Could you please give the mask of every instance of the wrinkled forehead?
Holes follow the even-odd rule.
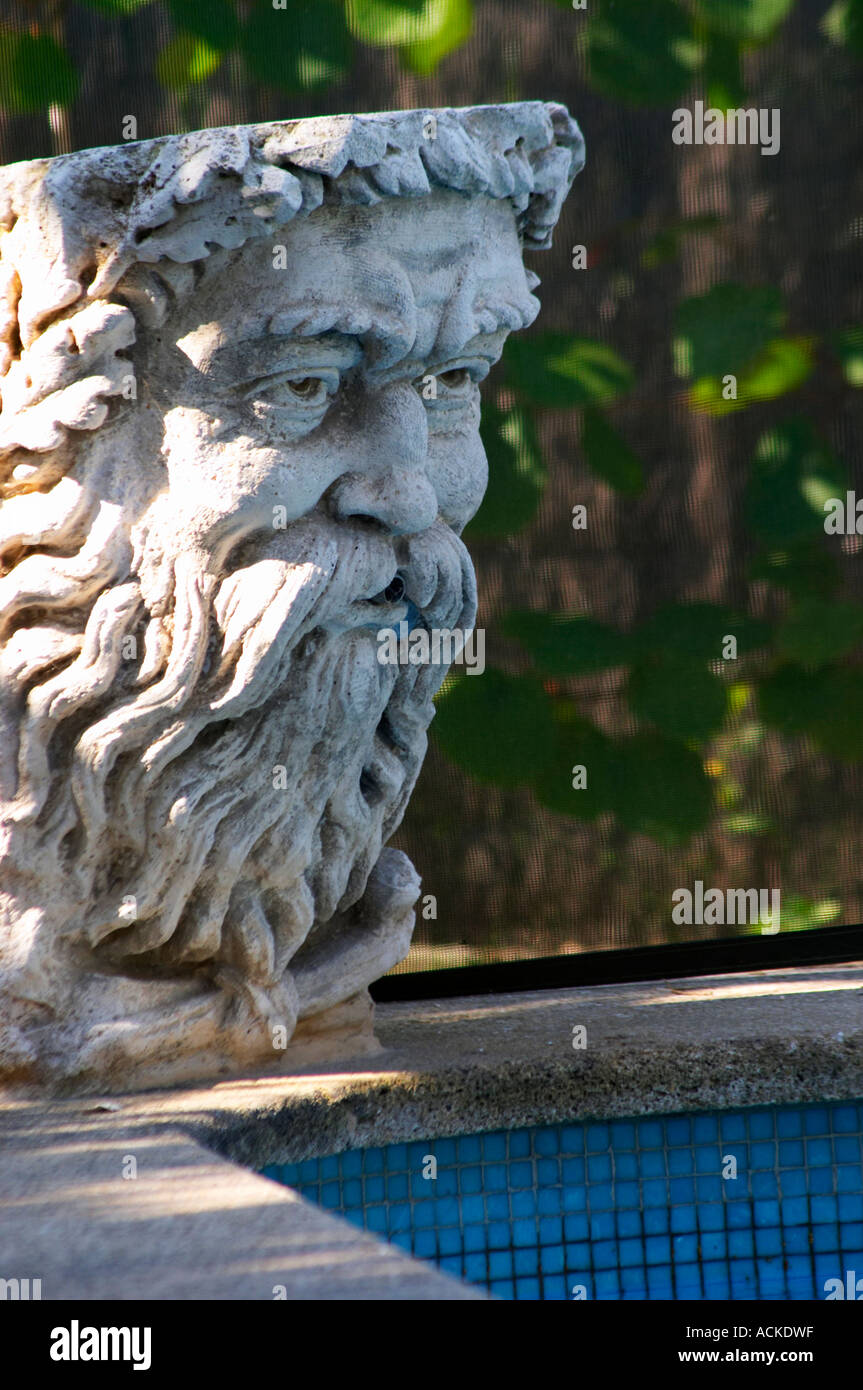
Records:
[[[275,231],[272,241],[251,241],[233,255],[229,266],[206,268],[191,305],[187,304],[177,340],[196,366],[205,367],[233,347],[263,338],[310,337],[328,333],[346,334],[360,342],[368,371],[381,372],[399,363],[453,357],[478,338],[495,337],[533,322],[540,305],[530,292],[537,278],[524,268],[513,209],[507,201],[442,191],[418,198],[390,198],[370,207],[324,207]]]

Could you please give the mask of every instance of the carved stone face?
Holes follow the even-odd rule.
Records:
[[[390,537],[421,533],[438,520],[459,532],[477,509],[486,486],[487,466],[479,435],[479,384],[499,356],[508,330],[532,321],[539,306],[528,290],[512,211],[506,202],[443,191],[421,200],[391,199],[371,208],[323,209],[276,232],[275,247],[259,241],[207,264],[195,294],[161,327],[148,371],[153,391],[165,401],[165,449],[176,532],[212,550],[253,532],[272,536],[274,521],[291,522],[322,506],[335,521],[372,520]],[[307,325],[332,320],[329,330],[310,333]]]
[[[479,433],[479,387],[511,331],[530,324],[539,308],[522,262],[523,237],[544,245],[581,151],[577,129],[561,109],[528,105],[439,115],[430,149],[416,112],[214,132],[123,152],[84,152],[13,180],[6,250],[0,232],[0,265],[10,285],[3,404],[10,426],[0,434],[0,489],[9,503],[0,535],[0,783],[0,1071],[123,1085],[199,1076],[273,1058],[274,1039],[349,1002],[407,954],[420,882],[407,857],[385,845],[400,822],[419,771],[444,665],[381,665],[377,633],[401,623],[466,633],[477,616],[474,571],[459,533],[482,501],[488,468]],[[39,287],[47,275],[57,305],[40,328]],[[350,191],[336,198],[317,172],[332,166]],[[67,217],[61,253],[45,229]],[[105,255],[94,277],[89,258],[95,236]],[[491,191],[454,191],[479,178]],[[422,196],[391,193],[401,179]]]
[[[186,708],[186,727],[205,720],[190,756],[204,775],[212,773],[212,749],[235,742],[238,730],[213,703],[224,697],[217,678],[243,648],[242,703],[267,717],[230,768],[260,798],[246,818],[268,834],[248,842],[245,863],[234,872],[276,946],[258,983],[271,987],[309,931],[356,903],[405,807],[424,754],[432,697],[446,670],[396,671],[377,662],[376,633],[408,616],[435,629],[471,628],[476,614],[473,566],[457,535],[479,506],[488,476],[479,430],[479,384],[499,355],[508,329],[531,321],[538,307],[528,288],[512,211],[507,204],[443,191],[420,201],[392,199],[373,208],[325,209],[279,230],[274,246],[257,242],[208,260],[196,287],[140,345],[168,483],[138,525],[161,560],[186,552],[218,583],[213,595],[219,652]],[[214,868],[205,866],[183,919],[170,931],[93,923],[113,958],[155,949],[174,963],[229,959],[249,974],[249,959],[237,961],[229,927],[239,910],[232,897],[220,924],[212,912]],[[208,834],[210,787],[193,812]],[[403,602],[380,598],[397,575],[404,587]],[[296,1006],[302,1016],[319,1003],[301,991]],[[208,905],[205,927],[191,925],[203,896]],[[273,853],[291,866],[274,883]],[[314,710],[316,740],[299,736]],[[269,655],[280,642],[286,658],[276,669]],[[164,796],[157,803],[169,822],[177,815]],[[235,805],[230,835],[237,840],[242,819]],[[283,803],[268,818],[260,800]],[[273,769],[283,769],[281,787],[272,787]],[[295,905],[309,894],[298,923]]]

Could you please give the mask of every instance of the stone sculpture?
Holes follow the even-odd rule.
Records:
[[[406,855],[384,846],[400,822],[422,761],[442,666],[388,667],[376,661],[374,633],[405,620],[467,632],[475,622],[475,575],[459,533],[481,503],[488,469],[479,436],[479,382],[499,355],[508,332],[529,325],[539,308],[521,250],[544,248],[584,153],[579,129],[561,106],[530,102],[502,106],[345,116],[204,131],[9,166],[0,180],[0,1076],[100,1090],[168,1083],[267,1065],[284,1070],[334,1044],[369,1045],[369,984],[407,954],[420,882]]]

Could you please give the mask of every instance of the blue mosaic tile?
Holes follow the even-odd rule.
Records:
[[[798,1109],[785,1108],[777,1112],[776,1131],[778,1138],[796,1138],[803,1134],[803,1112]]]
[[[644,1120],[637,1124],[638,1143],[641,1149],[662,1148],[664,1141],[664,1133],[661,1121]]]
[[[482,1136],[482,1153],[484,1161],[489,1162],[507,1159],[507,1137],[504,1131]]]
[[[527,1248],[525,1249],[517,1249],[514,1253],[514,1271],[516,1275],[536,1274],[539,1269],[539,1251],[535,1248]]]
[[[471,1194],[481,1193],[482,1189],[482,1170],[479,1166],[463,1168],[460,1173],[460,1189],[462,1193]]]
[[[611,1210],[600,1212],[592,1215],[590,1221],[590,1239],[595,1240],[606,1239],[614,1235],[616,1228],[615,1213]]]
[[[610,1141],[613,1148],[625,1152],[635,1150],[635,1124],[627,1122],[615,1122],[610,1127]]]
[[[537,1155],[544,1157],[555,1156],[559,1153],[560,1147],[559,1135],[555,1129],[541,1129],[536,1132],[534,1139],[534,1150]]]
[[[534,1216],[538,1208],[539,1202],[549,1194],[542,1192],[537,1192],[533,1190],[513,1191],[509,1197],[510,1210],[513,1218],[522,1219]]]
[[[631,1236],[640,1235],[642,1231],[642,1219],[639,1211],[623,1209],[616,1212],[616,1228],[619,1236]]]
[[[485,1224],[472,1223],[463,1227],[463,1244],[466,1252],[474,1253],[485,1250],[488,1240],[488,1234]]]
[[[697,1226],[697,1210],[695,1206],[686,1204],[678,1206],[671,1205],[671,1228],[673,1233],[694,1232]]]
[[[579,1241],[587,1238],[589,1227],[589,1221],[587,1215],[569,1215],[564,1218],[564,1232],[566,1240]]]
[[[459,1162],[478,1162],[481,1156],[481,1140],[479,1136],[468,1136],[457,1139],[457,1154]]]
[[[669,1229],[670,1211],[669,1207],[665,1205],[643,1211],[644,1229],[646,1233],[664,1233]]]
[[[510,1159],[530,1157],[531,1149],[531,1131],[527,1130],[509,1132],[508,1138],[508,1152]]]
[[[587,1128],[585,1139],[587,1152],[603,1152],[608,1149],[610,1136],[608,1125],[592,1125]]]
[[[750,1113],[748,1117],[748,1135],[750,1142],[774,1137],[775,1131],[775,1119],[772,1111]]]
[[[639,1173],[638,1156],[633,1152],[621,1152],[615,1151],[614,1166],[614,1173],[615,1181],[619,1184],[624,1181],[636,1179]]]
[[[640,1156],[640,1171],[643,1178],[653,1178],[664,1177],[666,1172],[666,1155],[664,1149],[643,1151]]]
[[[666,1145],[671,1148],[676,1145],[690,1145],[692,1141],[692,1122],[689,1116],[669,1117],[665,1122]]]
[[[563,1245],[554,1244],[543,1247],[540,1253],[541,1265],[544,1274],[553,1274],[562,1273],[565,1268],[565,1249]]]
[[[307,1198],[504,1299],[565,1301],[586,1293],[587,1299],[804,1300],[824,1297],[826,1281],[863,1268],[863,1101],[595,1123],[573,1123],[399,1144],[264,1167],[263,1175],[299,1189]],[[423,1176],[429,1154],[437,1160],[436,1178]],[[725,1176],[730,1155],[737,1160],[737,1177]]]
[[[711,1198],[708,1202],[701,1201],[697,1207],[699,1229],[703,1233],[709,1233],[722,1230],[724,1226],[724,1212],[721,1200],[715,1200]]]
[[[809,1191],[807,1170],[802,1166],[798,1169],[789,1171],[783,1171],[780,1176],[780,1189],[784,1197],[803,1195]]]

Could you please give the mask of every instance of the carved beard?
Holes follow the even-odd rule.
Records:
[[[111,972],[162,978],[203,972],[266,1014],[284,1016],[286,1006],[267,1007],[267,991],[285,982],[287,965],[306,966],[307,990],[288,1006],[299,1017],[331,1004],[332,979],[315,961],[369,887],[378,913],[404,916],[417,896],[417,878],[405,857],[381,848],[400,822],[423,759],[434,694],[447,671],[443,666],[384,666],[377,661],[376,631],[398,620],[399,608],[369,603],[400,572],[407,595],[428,627],[470,629],[475,619],[475,575],[466,549],[451,529],[439,522],[419,536],[389,540],[373,525],[344,525],[316,513],[263,543],[250,542],[236,553],[231,574],[216,583],[199,557],[182,554],[175,563],[173,630],[161,679],[131,698],[110,697],[107,712],[77,736],[70,789],[49,808],[39,836],[43,850],[60,835],[73,898],[91,906],[65,938]],[[117,603],[115,627],[129,629],[129,604]],[[104,644],[115,648],[122,632],[105,632]]]

